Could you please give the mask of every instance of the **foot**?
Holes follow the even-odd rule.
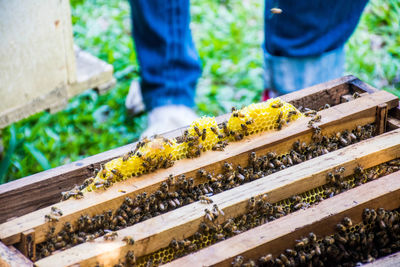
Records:
[[[262,99],[260,100],[264,101],[268,100],[268,99],[277,97],[280,95],[277,92],[271,89],[264,89],[262,97]]]
[[[152,136],[156,134],[160,134],[179,128],[189,125],[194,120],[198,118],[198,117],[194,111],[188,107],[183,105],[168,105],[153,109],[149,114],[148,119],[148,126],[146,130],[142,133],[141,137],[148,137]]]
[[[144,111],[145,107],[142,96],[139,83],[137,80],[133,80],[130,85],[129,92],[126,98],[125,105],[128,112],[132,115],[136,115]]]

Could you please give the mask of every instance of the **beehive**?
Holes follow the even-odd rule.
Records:
[[[78,200],[72,199],[58,203],[52,208],[49,201],[38,203],[43,208],[0,224],[0,259],[12,250],[3,249],[2,243],[9,246],[15,244],[24,255],[22,259],[32,259],[37,266],[62,266],[78,264],[82,266],[131,266],[136,257],[136,265],[158,265],[162,263],[178,266],[214,265],[227,267],[241,254],[245,263],[271,252],[275,260],[287,248],[294,247],[296,239],[301,239],[313,229],[319,238],[333,233],[335,224],[341,221],[344,215],[354,218],[353,223],[357,226],[361,222],[359,216],[364,208],[396,210],[400,205],[399,167],[392,161],[400,156],[400,128],[396,124],[394,107],[398,106],[398,99],[385,92],[372,91],[346,103],[344,96],[366,87],[358,80],[342,80],[282,97],[285,102],[317,110],[326,104],[336,107],[319,111],[323,120],[309,124],[310,118],[302,118],[285,128],[286,118],[281,131],[276,131],[280,126],[276,123],[272,130],[261,134],[251,134],[254,115],[246,130],[238,121],[230,125],[238,127],[226,134],[222,122],[226,121],[226,129],[230,117],[244,117],[240,114],[216,119],[218,133],[222,133],[221,140],[230,142],[223,152],[210,151],[192,159],[176,160],[174,166],[145,174],[137,178],[114,184],[111,188],[88,193]],[[155,154],[168,155],[167,143],[176,149],[183,148],[182,130],[164,140],[149,140],[140,144],[134,154],[128,146],[107,157],[99,156],[74,164],[74,168],[80,170],[81,181],[89,177],[91,170],[98,168],[102,173],[118,180],[133,173],[133,168],[125,172],[117,167],[132,159],[141,148],[139,158],[146,154],[151,160],[141,159],[154,167],[155,158],[146,153],[148,149],[156,148]],[[30,187],[29,196],[20,209],[13,196],[19,191],[18,197],[23,198],[24,192],[14,186],[10,194],[0,190],[0,200],[7,194],[6,210],[0,205],[0,219],[20,215],[22,211],[34,207],[32,200],[45,199],[50,194],[38,194],[35,188],[46,188],[42,186]],[[55,184],[50,181],[69,177],[69,186],[79,182],[61,171],[59,178],[46,179],[46,173],[37,176],[50,188]],[[237,133],[250,136],[235,142],[230,138]],[[258,114],[262,108],[256,104],[253,114]],[[251,107],[247,107],[245,118],[249,119]],[[135,242],[125,242],[127,236],[131,236]],[[218,214],[210,217],[205,209]],[[89,160],[98,160],[92,167]],[[329,173],[337,174],[333,180]],[[171,244],[174,238],[178,246]],[[227,225],[239,227],[230,229]],[[241,109],[232,112],[245,112]]]

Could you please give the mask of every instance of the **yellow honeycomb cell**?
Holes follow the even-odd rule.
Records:
[[[189,134],[189,136],[198,137],[198,141],[203,146],[202,150],[204,151],[211,150],[214,145],[219,141],[218,136],[219,131],[217,123],[214,117],[202,117],[193,121],[188,130]],[[217,132],[217,134],[212,131],[211,128],[212,126]],[[196,129],[197,126],[197,131]],[[205,135],[204,133],[205,130]]]

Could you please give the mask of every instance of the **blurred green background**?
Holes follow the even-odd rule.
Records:
[[[138,78],[138,68],[131,33],[129,5],[127,1],[111,0],[72,0],[72,18],[75,43],[83,49],[113,65],[118,82],[115,88],[100,97],[92,89],[70,100],[66,109],[54,115],[43,112],[7,127],[2,133],[5,149],[0,165],[0,184],[64,164],[126,144],[135,141],[146,126],[146,114],[133,118],[127,115],[124,106],[124,102],[131,80]],[[263,37],[263,0],[192,0],[191,4],[193,34],[203,65],[203,75],[198,85],[196,102],[198,114],[218,115],[229,111],[232,106],[243,106],[259,100],[263,88],[262,77],[262,52],[260,47]],[[378,88],[382,88],[400,96],[400,1],[373,0],[368,4],[357,29],[346,46],[347,52],[346,69],[348,73],[356,76]]]

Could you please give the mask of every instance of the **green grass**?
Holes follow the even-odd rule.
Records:
[[[73,161],[135,141],[146,126],[146,114],[133,118],[125,114],[124,101],[131,80],[137,78],[138,68],[131,36],[129,6],[126,1],[110,0],[72,1],[72,18],[75,43],[85,50],[100,58],[113,64],[118,82],[115,88],[101,96],[90,90],[70,100],[67,109],[53,115],[43,112],[7,127],[2,133],[6,151],[0,164],[0,184]],[[203,65],[203,75],[198,85],[196,101],[198,114],[216,115],[226,112],[234,105],[239,106],[246,105],[259,100],[262,90],[262,55],[260,46],[262,42],[263,1],[257,0],[193,0],[191,9],[193,34]],[[347,45],[347,72],[355,75],[375,86],[400,95],[400,3],[396,1],[371,0],[364,14],[358,28]]]

